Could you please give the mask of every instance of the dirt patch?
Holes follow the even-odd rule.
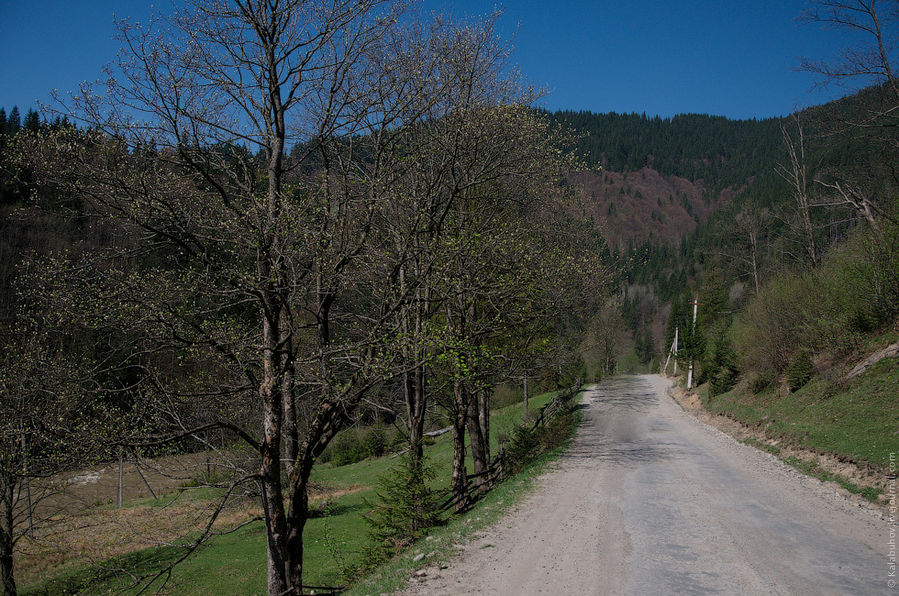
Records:
[[[781,441],[768,436],[763,427],[746,425],[728,416],[709,412],[702,405],[700,396],[694,392],[689,392],[679,387],[674,386],[668,392],[682,408],[702,421],[715,427],[740,441],[755,441],[778,449],[780,459],[787,459],[792,457],[807,463],[816,465],[820,468],[832,474],[838,475],[858,486],[880,488],[886,493],[887,479],[883,473],[871,466],[857,464],[829,453],[820,453]],[[866,502],[863,498],[841,487],[835,483],[831,483],[853,501]],[[885,508],[885,500],[874,505]]]

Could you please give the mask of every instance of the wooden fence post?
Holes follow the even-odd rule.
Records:
[[[118,467],[117,484],[116,507],[123,507],[123,448],[120,446],[119,450]]]

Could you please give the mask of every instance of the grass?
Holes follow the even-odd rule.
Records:
[[[311,479],[328,487],[333,494],[322,514],[309,520],[304,535],[305,585],[343,585],[348,579],[360,575],[363,562],[362,552],[368,541],[368,526],[362,516],[376,498],[374,482],[400,460],[383,457],[340,467],[324,464],[316,468]],[[264,594],[266,585],[265,556],[265,531],[262,522],[253,522],[232,533],[216,536],[177,567],[162,592],[172,594]],[[132,580],[123,574],[102,569],[127,569],[134,575],[146,574],[179,557],[184,551],[176,546],[144,549],[107,560],[100,566],[86,566],[62,570],[53,576],[20,585],[22,594],[107,593],[133,592]],[[428,550],[444,556],[451,550],[451,543],[498,518],[503,508],[520,496],[551,456],[544,456],[523,473],[497,487],[475,509],[437,529],[426,542]],[[523,416],[523,404],[516,403],[491,414],[491,448],[495,454],[500,434],[508,435]],[[427,450],[430,460],[436,466],[442,487],[448,486],[452,454],[452,439],[449,433],[440,436]],[[154,509],[165,515],[163,507],[171,504],[178,492],[160,498],[159,502],[144,500],[128,503],[136,512]],[[406,578],[404,560],[410,558],[402,555],[375,574],[384,577]],[[179,498],[190,500],[215,499],[215,492],[208,489],[191,489]],[[546,393],[531,398],[530,405],[535,410],[548,402],[554,394]],[[196,533],[187,532],[181,539],[188,539]]]
[[[498,485],[471,510],[461,515],[452,517],[446,524],[433,530],[428,536],[403,553],[376,569],[364,579],[347,591],[347,596],[363,596],[390,593],[402,588],[406,585],[413,570],[439,564],[450,558],[456,550],[456,545],[462,543],[470,536],[498,521],[509,506],[516,503],[529,492],[534,480],[542,474],[547,464],[556,459],[567,447],[573,437],[573,431],[581,420],[581,412],[577,409],[573,415],[572,432],[562,446],[542,455],[528,465],[520,473]],[[424,559],[416,562],[413,558],[424,553]]]
[[[767,435],[816,452],[831,453],[858,463],[869,464],[879,469],[887,469],[890,454],[899,450],[899,358],[889,358],[880,361],[845,387],[840,387],[825,379],[816,377],[795,393],[787,394],[772,387],[756,395],[739,389],[708,399],[707,395],[703,397],[704,406],[711,412],[728,415],[745,424],[763,426]]]
[[[879,503],[884,490],[878,487],[872,487],[860,486],[838,474],[830,472],[822,468],[817,464],[803,460],[794,456],[783,457],[781,448],[771,445],[750,437],[742,440],[742,442],[772,454],[791,466],[805,474],[826,482],[834,482],[850,492],[861,496],[872,503]]]

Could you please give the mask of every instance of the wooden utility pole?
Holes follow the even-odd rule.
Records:
[[[677,371],[677,364],[678,332],[678,328],[676,325],[675,336],[672,346],[670,347],[669,354],[663,369],[663,372],[667,373],[667,367],[673,355],[674,358],[674,364],[673,373],[676,377]]]
[[[677,374],[677,363],[678,341],[678,336],[679,328],[676,326],[675,336],[673,348],[674,361],[673,366],[673,375],[676,376]]]
[[[695,337],[697,316],[698,312],[698,293],[695,299],[692,303],[693,307],[692,334]],[[692,389],[694,362],[693,354],[691,352],[690,357],[687,385],[687,389]],[[695,338],[693,343],[695,344]]]

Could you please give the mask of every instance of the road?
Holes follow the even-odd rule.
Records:
[[[881,514],[842,497],[833,488],[796,472],[770,455],[741,444],[684,412],[667,394],[668,382],[657,375],[616,378],[592,387],[582,398],[584,420],[572,447],[542,479],[534,493],[494,527],[465,547],[443,570],[428,570],[428,577],[411,582],[407,594],[815,594],[899,594],[890,582],[887,556],[889,528]]]

